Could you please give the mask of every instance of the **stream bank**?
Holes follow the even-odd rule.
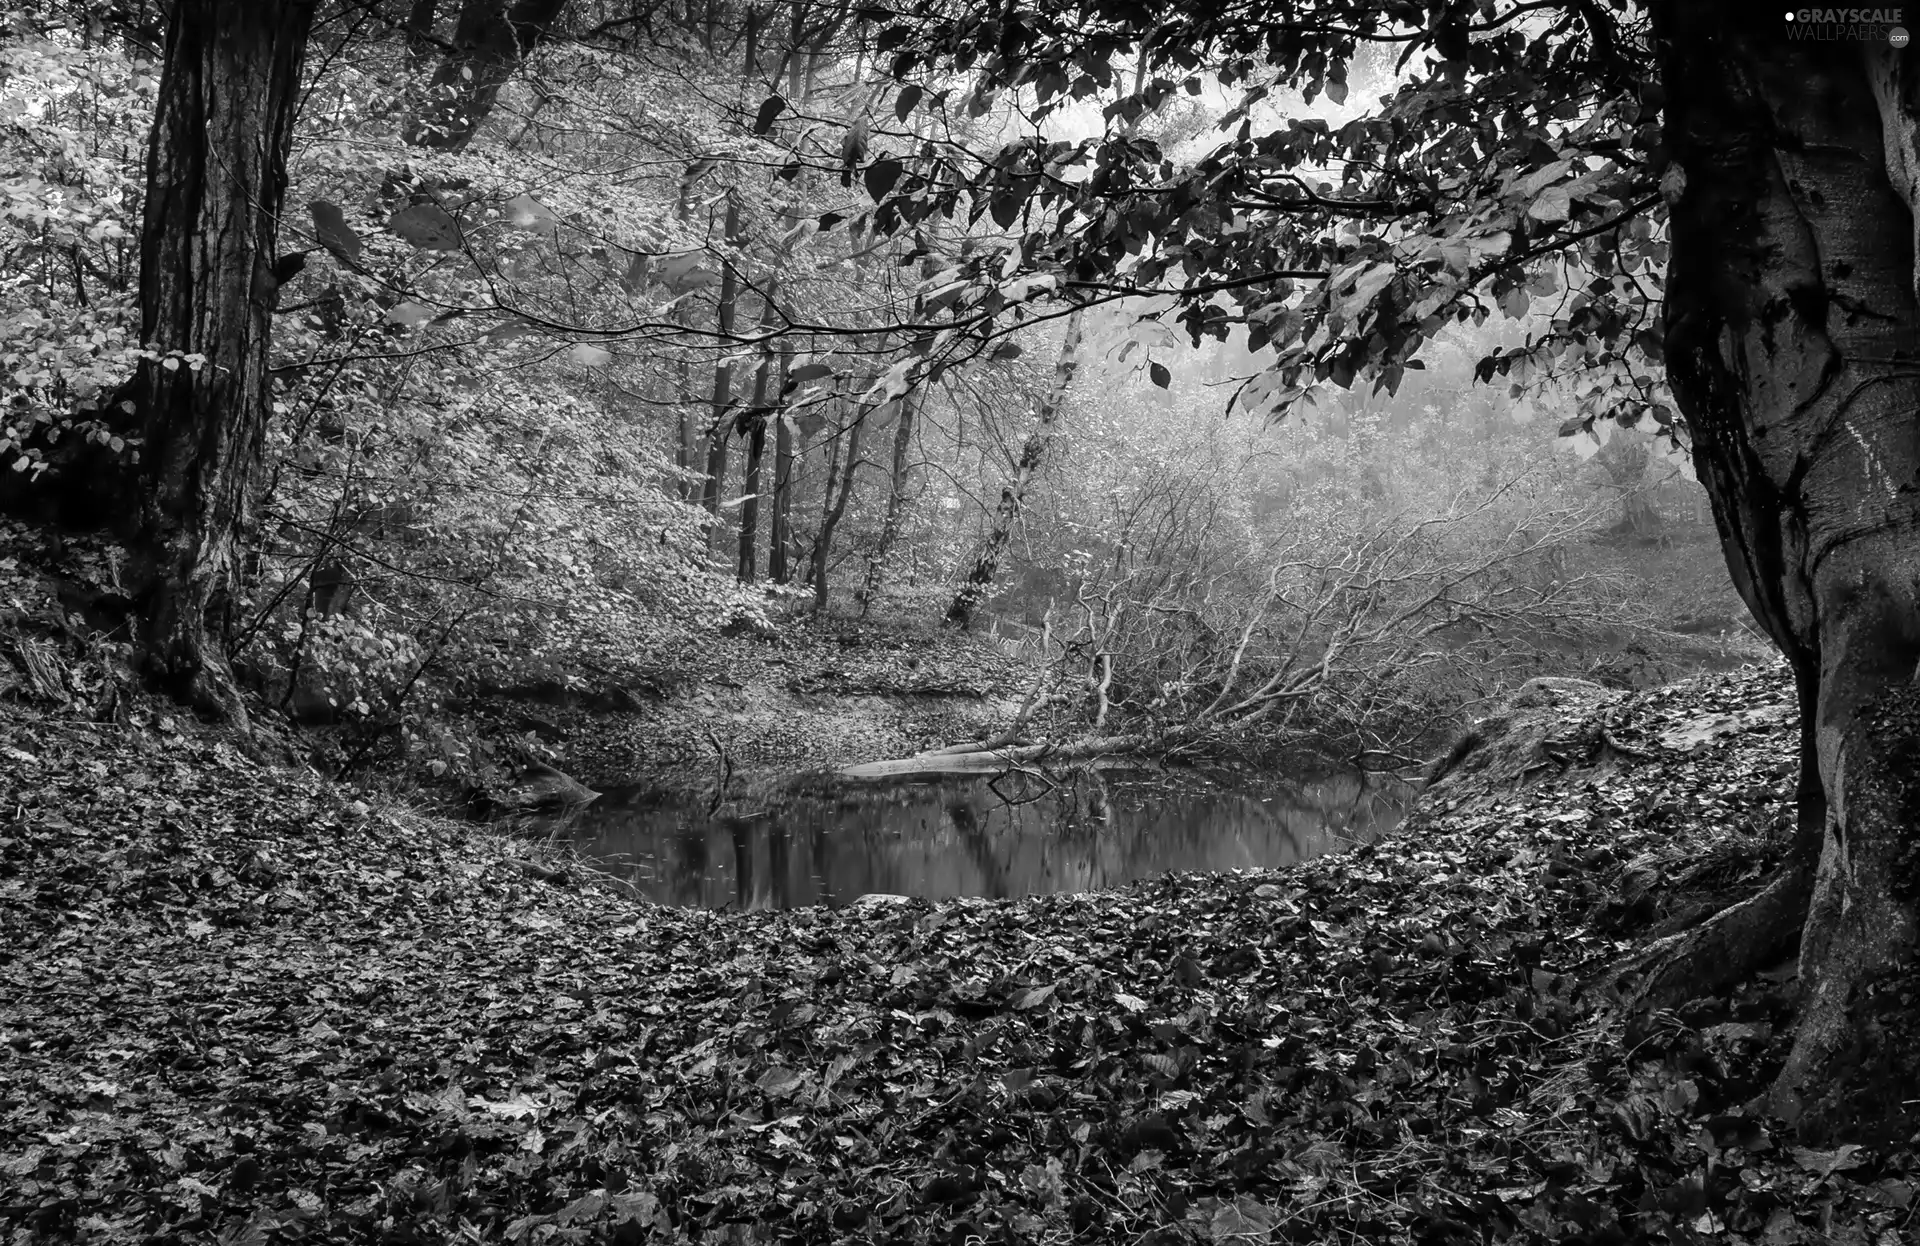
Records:
[[[1787,813],[1795,737],[1785,676],[1774,668],[1604,700],[1606,732],[1630,748],[1609,761],[1570,751],[1516,789],[1420,810],[1413,832],[1279,870],[1174,875],[1097,893],[738,914],[640,904],[588,881],[561,856],[529,871],[525,843],[338,789],[303,769],[258,763],[227,738],[137,699],[120,725],[13,707],[0,738],[0,1242],[294,1241],[935,1242],[1142,1241],[1659,1242],[1897,1246],[1913,1229],[1915,1156],[1911,1146],[1807,1148],[1756,1105],[1793,1027],[1792,965],[1675,1012],[1627,1017],[1574,994],[1582,975],[1763,874]]]

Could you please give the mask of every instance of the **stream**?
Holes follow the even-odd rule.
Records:
[[[873,892],[937,899],[968,897],[1008,898],[1109,888],[1175,871],[1220,871],[1281,866],[1364,842],[1396,825],[1409,799],[1406,790],[1343,773],[1256,792],[1194,781],[1096,776],[1084,771],[1056,784],[1024,774],[881,784],[852,783],[829,776],[781,776],[735,781],[722,802],[707,794],[630,788],[609,790],[567,826],[575,845],[601,868],[630,881],[648,898],[666,904],[752,911],[848,902]]]

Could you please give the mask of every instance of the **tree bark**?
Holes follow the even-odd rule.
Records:
[[[688,402],[691,386],[691,370],[687,359],[682,354],[675,363],[677,409],[679,413],[674,427],[675,449],[675,465],[678,473],[675,491],[681,501],[697,501],[698,491],[692,476],[695,433],[694,407]]]
[[[238,536],[249,522],[272,388],[268,365],[276,231],[308,34],[316,8],[311,0],[178,0],[168,25],[161,82],[150,140],[141,248],[141,339],[158,350],[206,357],[197,369],[175,359],[144,360],[127,390],[138,411],[143,433],[136,575],[144,601],[141,662],[156,686],[212,716],[247,725],[224,647],[238,590]]]
[[[1666,351],[1671,381],[1694,438],[1696,455],[1738,589],[1793,665],[1812,727],[1811,767],[1802,770],[1802,811],[1820,813],[1821,841],[1799,953],[1804,1002],[1792,1052],[1774,1087],[1773,1106],[1814,1142],[1841,1133],[1869,1143],[1910,1136],[1920,1124],[1920,1013],[1912,992],[1920,881],[1920,557],[1914,538],[1920,519],[1920,309],[1914,294],[1914,188],[1900,146],[1915,114],[1905,55],[1849,43],[1789,42],[1735,0],[1698,4],[1670,1],[1655,8],[1667,97],[1667,141],[1686,180],[1672,212]]]
[[[790,582],[789,549],[791,541],[791,505],[795,447],[791,416],[783,409],[777,413],[775,429],[775,460],[768,562],[769,577],[776,585]],[[789,359],[787,347],[783,342],[779,347],[776,391],[784,396]]]
[[[828,600],[828,568],[832,539],[848,505],[859,460],[859,441],[864,422],[864,413],[856,413],[851,426],[847,431],[846,457],[836,498],[832,469],[830,465],[826,482],[822,526],[812,548],[810,577],[814,590],[814,611],[825,612]]]
[[[437,16],[438,0],[412,0],[405,26],[409,68],[417,72],[422,69],[432,60],[435,50],[433,30]]]
[[[962,628],[970,627],[975,614],[990,591],[1000,562],[1023,507],[1027,491],[1041,469],[1052,442],[1056,421],[1078,368],[1083,310],[1076,307],[1069,316],[1052,386],[1040,405],[1035,427],[1025,441],[1011,479],[1004,485],[992,528],[979,549],[967,579],[950,604],[944,619],[948,624]]]
[[[453,32],[452,49],[439,63],[417,111],[408,121],[403,135],[407,144],[443,151],[461,151],[492,108],[501,88],[550,30],[567,0],[465,0]],[[410,49],[429,43],[430,24],[418,33],[415,27],[420,6],[416,5],[409,22]]]
[[[909,461],[916,411],[913,392],[899,397],[894,434],[888,501],[877,546],[868,560],[867,572],[861,595],[861,612],[863,617],[868,614],[882,587],[887,563],[902,528],[909,482]]]
[[[747,452],[743,480],[744,500],[742,504],[738,548],[737,578],[745,584],[756,581],[756,550],[759,522],[759,494],[761,487],[767,417],[764,409],[771,358],[764,353],[756,369],[747,434]]]
[[[709,515],[707,538],[710,549],[714,532],[719,528],[718,519],[727,461],[727,446],[732,431],[731,364],[724,356],[715,366],[711,402],[712,422],[709,430],[705,478],[701,487],[701,502]],[[717,328],[723,339],[722,347],[735,330],[738,292],[738,277],[732,261],[732,249],[736,243],[739,226],[738,200],[729,194],[723,227],[727,256],[723,264],[717,311]]]

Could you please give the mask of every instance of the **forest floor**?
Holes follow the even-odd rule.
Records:
[[[1609,734],[1633,752],[1567,757],[1519,791],[1437,795],[1408,831],[1350,853],[1271,872],[1174,876],[1116,891],[1012,901],[896,902],[742,915],[650,907],[600,885],[584,867],[514,839],[338,789],[304,768],[265,764],[163,705],[137,697],[108,724],[14,700],[0,717],[0,1241],[166,1241],[1587,1242],[1897,1243],[1914,1240],[1914,1152],[1801,1148],[1758,1098],[1791,1035],[1793,965],[1677,1012],[1627,1016],[1572,988],[1619,953],[1758,882],[1789,826],[1795,724],[1782,673],[1757,670],[1602,698]]]

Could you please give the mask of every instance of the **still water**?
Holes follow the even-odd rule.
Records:
[[[630,789],[608,791],[567,828],[577,846],[603,868],[630,880],[649,898],[668,904],[751,910],[846,902],[875,891],[939,899],[967,896],[1001,898],[1106,888],[1174,871],[1214,871],[1283,865],[1360,843],[1395,825],[1406,803],[1405,793],[1343,774],[1257,794],[1208,785],[1081,775],[1055,783],[1024,775],[875,785],[818,777],[736,780],[725,796]]]

